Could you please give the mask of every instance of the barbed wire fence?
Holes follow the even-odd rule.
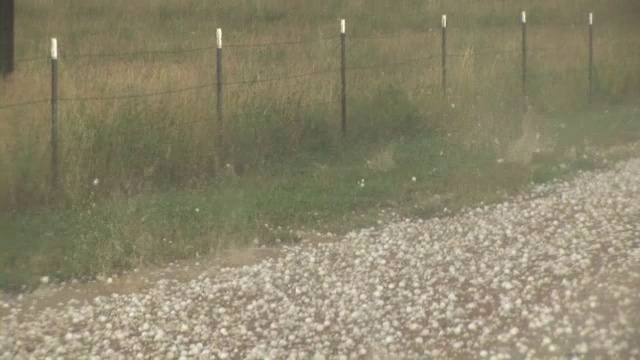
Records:
[[[51,186],[54,190],[59,184],[60,171],[58,103],[75,103],[97,101],[114,101],[168,96],[204,90],[215,93],[215,115],[201,117],[184,122],[188,124],[216,122],[217,130],[216,144],[222,144],[226,141],[224,135],[225,122],[234,119],[254,116],[255,112],[227,114],[223,102],[226,87],[249,86],[261,83],[272,83],[298,79],[307,79],[334,74],[340,77],[340,97],[334,101],[315,102],[309,106],[328,106],[339,103],[340,113],[340,130],[344,138],[348,135],[348,107],[349,103],[347,74],[354,72],[416,66],[423,66],[430,61],[437,61],[429,69],[440,73],[440,85],[432,85],[432,89],[440,89],[445,99],[451,91],[449,77],[451,70],[448,62],[458,57],[464,57],[465,53],[449,51],[447,18],[444,14],[441,19],[439,38],[440,42],[439,51],[425,56],[418,56],[380,64],[350,65],[348,61],[349,50],[346,23],[343,18],[340,22],[339,37],[324,37],[308,40],[281,41],[262,43],[240,43],[222,44],[222,29],[216,29],[216,45],[188,48],[144,50],[127,52],[67,53],[63,47],[59,49],[56,37],[51,39],[50,57],[35,57],[16,59],[15,63],[18,67],[24,64],[49,61],[51,66],[51,92],[49,96],[10,103],[0,104],[0,111],[46,104],[51,104]],[[167,90],[141,93],[124,93],[105,96],[101,95],[59,96],[58,63],[62,59],[81,60],[85,59],[148,56],[157,56],[203,52],[215,50],[215,80]],[[255,79],[225,80],[223,49],[230,50],[246,48],[291,47],[310,44],[319,42],[338,42],[340,51],[339,66],[316,69],[312,71]],[[521,33],[521,46],[517,48],[474,47],[474,51],[479,54],[509,54],[521,56],[520,79],[522,90],[521,99],[524,112],[528,111],[530,91],[529,78],[530,65],[528,60],[532,53],[557,52],[583,50],[578,46],[566,46],[561,48],[539,47],[532,47],[527,42],[528,31],[526,14],[523,10],[520,17]],[[591,101],[594,89],[594,49],[593,14],[589,13],[586,20],[587,48],[585,54],[589,66],[584,70],[587,80],[586,96]],[[355,41],[395,40],[401,36],[380,35],[348,38]],[[152,124],[135,131],[148,131],[171,125],[165,124]],[[577,27],[578,23],[564,26]],[[419,37],[414,34],[405,36]]]

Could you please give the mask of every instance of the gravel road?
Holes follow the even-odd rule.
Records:
[[[282,248],[279,255],[268,257],[253,265],[208,269],[189,281],[160,280],[136,293],[112,294],[81,302],[72,300],[63,306],[37,310],[26,309],[17,302],[3,304],[8,313],[0,319],[0,359],[52,358],[165,359],[419,359],[431,358],[557,359],[640,359],[640,158],[619,163],[611,170],[579,174],[574,180],[534,188],[529,194],[498,205],[472,209],[453,216],[421,220],[395,219],[376,228],[354,231],[338,241],[314,243]]]

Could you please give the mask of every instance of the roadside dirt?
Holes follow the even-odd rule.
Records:
[[[151,287],[160,280],[187,282],[196,278],[201,275],[212,276],[221,268],[253,265],[267,258],[277,256],[280,251],[278,248],[250,248],[246,249],[230,251],[220,256],[207,258],[203,257],[170,263],[166,268],[157,268],[137,269],[123,275],[97,279],[87,282],[74,281],[62,283],[55,283],[43,285],[32,292],[17,295],[0,293],[0,319],[8,309],[18,309],[34,311],[64,306],[70,302],[82,303],[100,296],[108,296],[114,294],[140,293]]]
[[[188,282],[200,276],[214,276],[222,268],[248,266],[255,264],[265,259],[278,257],[281,253],[282,247],[263,247],[234,250],[215,257],[202,257],[174,262],[163,268],[157,268],[137,269],[132,272],[121,275],[86,282],[72,281],[59,284],[46,284],[41,286],[33,292],[21,294],[8,294],[0,292],[0,318],[13,309],[18,310],[38,311],[48,308],[54,308],[64,306],[72,302],[79,304],[92,300],[100,296],[108,296],[114,294],[140,293],[150,288],[160,280],[166,280],[172,282]],[[626,158],[640,153],[640,141],[630,144],[617,146],[606,149],[589,149],[597,158],[616,159]],[[316,232],[302,234],[302,243],[312,246],[328,242],[338,241],[343,237],[332,234],[320,234]]]

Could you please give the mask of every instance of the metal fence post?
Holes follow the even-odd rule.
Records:
[[[442,15],[441,27],[442,29],[441,52],[442,57],[441,61],[441,65],[442,75],[441,73],[442,87],[443,95],[447,96],[447,35],[446,37],[447,30],[447,19],[446,15]]]
[[[216,107],[217,127],[215,128],[216,136],[216,163],[216,167],[220,168],[222,160],[226,161],[225,150],[226,152],[226,147],[224,143],[225,137],[224,131],[225,125],[223,119],[223,74],[222,51],[222,32],[221,28],[217,28],[216,31]]]
[[[220,27],[216,31],[216,40],[217,44],[216,51],[216,111],[218,124],[221,131],[223,120],[223,110],[222,106],[223,92],[223,80],[222,57],[222,31]]]
[[[588,70],[588,99],[589,103],[592,103],[593,97],[593,62],[594,58],[593,47],[593,14],[591,11],[588,16],[588,29],[589,37]]]
[[[58,188],[58,110],[58,58],[57,39],[52,37],[51,42],[51,188],[54,190]]]
[[[341,19],[340,26],[341,52],[341,121],[342,119],[341,128],[343,137],[346,137],[347,133],[347,98],[346,63],[346,28],[345,19]]]
[[[528,82],[527,71],[527,42],[526,19],[526,12],[522,11],[521,15],[522,31],[522,81],[523,101],[524,111],[527,112],[529,107],[528,91],[527,80]]]

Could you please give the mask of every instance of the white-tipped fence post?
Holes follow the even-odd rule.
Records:
[[[51,42],[51,189],[56,190],[58,186],[58,108],[58,54],[57,39],[52,37]]]
[[[346,68],[346,28],[345,19],[341,19],[340,24],[341,53],[341,129],[343,137],[346,137],[347,133],[347,91]]]
[[[441,24],[442,33],[441,46],[441,53],[442,57],[441,62],[441,69],[442,73],[441,77],[442,83],[442,90],[444,95],[447,96],[447,58],[447,38],[446,34],[447,30],[447,19],[446,15],[442,15]]]
[[[588,19],[589,47],[588,52],[589,50],[588,57],[588,100],[590,104],[593,99],[593,64],[594,60],[593,37],[593,14],[591,11],[588,15]]]
[[[216,33],[216,93],[216,110],[218,123],[221,127],[223,118],[222,114],[223,82],[222,55],[222,32],[221,28],[217,28]]]
[[[526,16],[526,12],[522,10],[521,14],[522,32],[522,82],[523,100],[524,112],[528,111],[529,103],[528,95],[527,78],[527,45]]]
[[[217,126],[215,130],[216,150],[216,168],[220,169],[224,161],[226,161],[226,147],[224,143],[225,139],[225,127],[223,119],[223,75],[222,52],[222,32],[221,28],[217,28],[216,31],[216,108]]]

